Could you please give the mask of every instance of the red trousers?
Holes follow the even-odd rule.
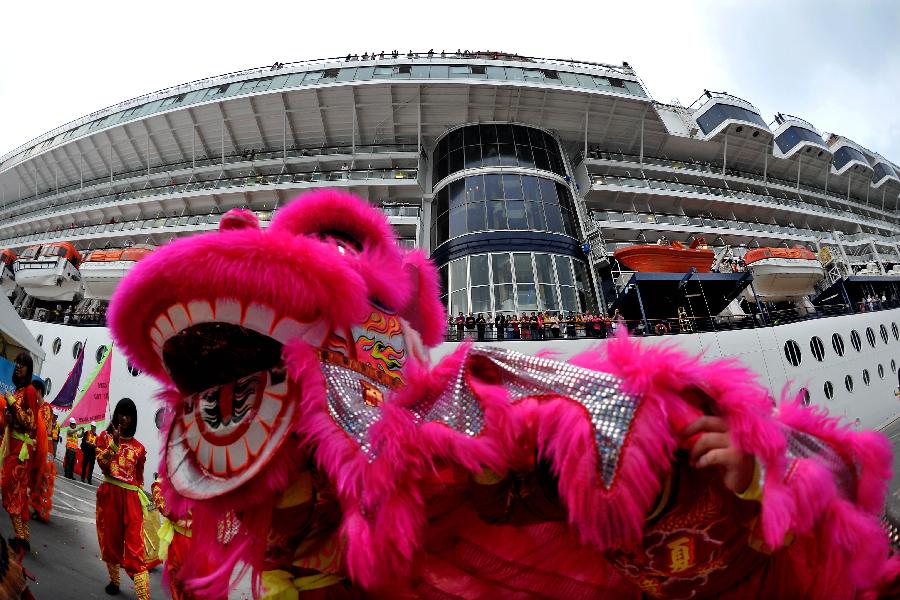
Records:
[[[132,579],[136,573],[146,570],[143,537],[143,510],[137,492],[124,489],[109,483],[103,482],[97,492],[96,519],[98,539],[101,550],[101,557],[104,562],[121,565]]]
[[[9,454],[5,457],[2,467],[2,481],[0,481],[0,493],[2,493],[2,506],[12,516],[18,516],[24,521],[28,521],[30,516],[29,489],[29,482],[31,471],[31,465],[35,451],[33,446],[29,447],[31,457],[21,462],[18,457],[22,444],[19,440],[12,438],[9,442]]]

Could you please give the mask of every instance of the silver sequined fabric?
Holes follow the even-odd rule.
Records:
[[[855,484],[855,476],[850,467],[831,446],[822,440],[810,434],[796,430],[789,430],[787,437],[787,454],[789,458],[808,459],[816,460],[828,469],[834,476],[840,490],[846,498],[855,499],[856,495]]]
[[[613,483],[625,440],[639,402],[639,398],[622,392],[620,379],[608,373],[595,371],[547,358],[536,357],[502,349],[481,347],[472,348],[441,394],[429,401],[423,401],[410,408],[421,422],[440,422],[465,435],[478,436],[484,427],[484,414],[481,404],[466,381],[466,373],[474,357],[480,356],[489,360],[499,374],[499,382],[507,389],[509,401],[514,403],[524,398],[540,396],[555,396],[568,398],[584,406],[590,416],[599,460],[598,467],[604,485],[609,488]]]
[[[358,372],[338,365],[322,362],[321,366],[326,385],[328,410],[334,420],[359,446],[362,451],[371,461],[375,456],[375,451],[372,447],[368,438],[368,430],[381,416],[381,407],[369,405],[365,402],[361,380],[365,381],[371,386],[380,390],[385,398],[388,393],[388,388]]]

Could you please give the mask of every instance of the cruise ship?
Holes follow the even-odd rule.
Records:
[[[860,427],[881,428],[898,416],[900,321],[900,166],[838,133],[827,133],[800,117],[777,113],[769,122],[750,101],[723,92],[703,91],[691,105],[655,101],[632,66],[527,57],[506,52],[381,52],[271,65],[194,81],[115,104],[50,131],[0,156],[0,273],[3,289],[46,354],[42,372],[52,399],[84,346],[87,373],[112,344],[103,317],[111,292],[136,261],[174,238],[215,230],[222,215],[236,206],[254,210],[265,227],[279,207],[310,190],[331,186],[359,195],[386,212],[401,245],[422,248],[439,266],[448,313],[521,313],[600,314],[622,318],[586,337],[590,327],[561,325],[559,339],[521,340],[507,327],[502,343],[529,353],[549,346],[566,357],[599,342],[600,332],[622,325],[654,342],[675,343],[711,358],[729,355],[745,362],[776,395],[788,390]],[[157,386],[113,349],[110,401],[132,397],[143,410],[137,434],[153,457],[159,455]],[[452,351],[459,341],[454,325],[434,359]]]

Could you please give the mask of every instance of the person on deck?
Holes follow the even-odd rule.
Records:
[[[120,565],[134,581],[135,593],[138,600],[147,600],[149,596],[149,578],[144,558],[143,523],[143,514],[149,502],[142,488],[146,453],[144,446],[134,438],[137,421],[136,406],[130,398],[123,398],[117,403],[108,428],[96,438],[96,459],[105,477],[97,491],[96,514],[96,525],[102,560],[106,562],[110,580],[104,591],[113,596],[119,592]]]
[[[74,471],[78,446],[78,433],[75,418],[70,418],[66,438],[66,449],[64,459],[64,476],[70,479],[74,479]]]
[[[89,430],[85,430],[82,436],[81,447],[83,454],[81,476],[81,481],[92,485],[92,480],[96,454],[96,424],[92,422]]]
[[[2,458],[2,478],[0,484],[3,508],[9,513],[15,535],[10,540],[10,548],[20,557],[30,550],[28,521],[30,516],[29,489],[36,481],[34,470],[42,471],[46,455],[46,443],[39,443],[39,436],[46,438],[46,429],[38,416],[39,404],[38,393],[31,384],[33,375],[33,361],[30,354],[23,352],[16,357],[13,377],[14,391],[6,393],[3,403],[6,415],[5,443],[6,453]],[[43,455],[39,452],[42,447]]]
[[[31,491],[30,502],[32,513],[32,518],[45,522],[49,521],[49,516],[52,509],[52,502],[54,483],[57,472],[55,461],[55,455],[51,455],[48,450],[47,459],[41,476]],[[38,414],[44,425],[47,436],[47,445],[49,449],[53,442],[53,430],[56,423],[52,408],[44,399],[45,388],[42,380],[36,379],[31,383],[38,395],[39,405]]]

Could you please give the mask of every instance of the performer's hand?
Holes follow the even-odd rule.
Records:
[[[732,441],[726,421],[718,416],[704,415],[685,427],[679,434],[685,439],[696,434],[701,434],[691,450],[690,457],[691,465],[700,468],[715,466],[720,468],[725,486],[734,493],[742,493],[750,486],[755,466],[754,456],[735,447]]]
[[[121,437],[121,433],[120,429],[121,427],[120,423],[116,423],[113,428],[112,433],[113,442],[118,446],[120,442]]]

